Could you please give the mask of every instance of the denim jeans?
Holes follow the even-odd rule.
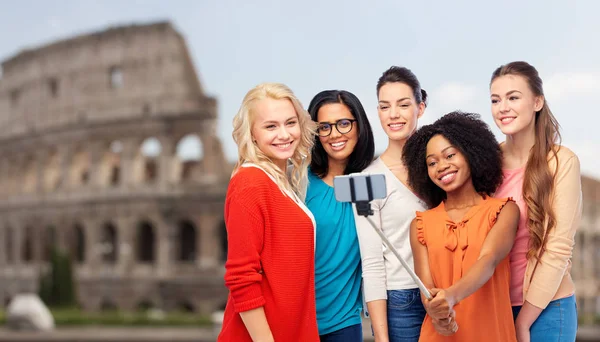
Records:
[[[356,325],[349,326],[333,332],[322,335],[320,335],[320,342],[362,342],[363,338],[362,325],[360,324],[354,324]]]
[[[421,301],[419,288],[415,289],[401,290],[388,290],[387,293],[388,298],[387,303],[387,309],[388,331],[390,342],[418,342],[422,324],[426,314],[424,307]]]
[[[577,318],[577,309],[575,295],[551,301],[533,324],[530,330],[531,342],[575,342],[578,325]],[[522,306],[513,306],[513,316],[515,320]]]

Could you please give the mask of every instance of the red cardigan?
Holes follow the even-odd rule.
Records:
[[[226,265],[225,282],[230,292],[225,310],[222,330],[217,341],[252,341],[239,313],[264,306],[266,317],[275,341],[319,341],[316,317],[314,279],[314,224],[311,216],[291,198],[284,195],[272,179],[261,169],[250,166],[240,168],[230,181],[226,198],[224,211],[228,237],[228,253]]]

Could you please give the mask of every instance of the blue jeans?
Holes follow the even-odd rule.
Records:
[[[530,330],[531,342],[570,342],[575,341],[578,326],[577,317],[577,309],[575,295],[551,301],[533,324]],[[515,320],[518,315],[521,306],[513,306],[513,316]]]
[[[320,342],[362,342],[363,338],[362,325],[360,324],[354,324],[356,325],[349,326],[333,332],[322,335],[320,335]]]
[[[387,309],[388,331],[390,342],[418,342],[422,324],[426,314],[424,307],[421,301],[419,288],[415,289],[401,290],[388,290],[387,293],[388,298],[387,303]]]

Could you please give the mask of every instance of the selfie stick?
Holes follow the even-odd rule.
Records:
[[[408,272],[411,277],[417,284],[420,290],[426,298],[431,300],[433,298],[430,293],[421,280],[412,269],[404,260],[383,233],[383,231],[378,228],[369,216],[374,214],[371,208],[370,200],[373,198],[372,193],[371,179],[368,176],[366,180],[369,201],[355,201],[354,179],[350,176],[350,188],[352,201],[356,204],[356,208],[358,215],[364,216],[386,245],[394,254]]]

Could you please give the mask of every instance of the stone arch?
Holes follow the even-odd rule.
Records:
[[[36,192],[37,188],[37,166],[35,158],[33,156],[29,156],[25,158],[24,167],[23,184],[22,182],[23,187],[22,189],[24,193],[32,193]]]
[[[141,179],[143,183],[152,183],[157,181],[159,169],[159,157],[163,149],[162,145],[159,139],[155,137],[148,137],[141,143],[138,155],[138,168],[141,169]]]
[[[101,161],[100,166],[100,173],[101,184],[104,186],[116,186],[120,184],[121,180],[121,165],[123,145],[121,141],[115,140],[108,144],[103,152]]]
[[[204,149],[200,137],[196,134],[189,134],[182,137],[176,144],[176,155],[179,166],[179,171],[178,178],[182,181],[187,181],[199,178],[200,174],[202,171],[202,162],[204,155]]]
[[[185,219],[187,220],[181,220],[178,225],[178,232],[179,246],[178,261],[187,262],[195,262],[198,254],[197,247],[197,234],[198,230],[192,221]]]
[[[6,258],[5,259],[7,264],[11,264],[14,260],[14,252],[13,245],[14,241],[13,230],[11,226],[6,226],[5,229],[5,233],[4,238]]]
[[[106,263],[115,264],[118,258],[118,234],[116,226],[111,222],[105,222],[102,228],[101,249],[102,260]]]
[[[42,235],[43,243],[43,255],[42,260],[47,262],[51,262],[52,250],[56,246],[57,234],[56,228],[51,225],[46,227]]]
[[[8,294],[6,294],[4,298],[4,307],[7,308],[8,308],[9,305],[12,300],[12,295]]]
[[[52,191],[56,190],[59,186],[61,172],[59,154],[56,149],[53,149],[48,152],[47,159],[44,164],[44,181],[43,185],[45,191]]]
[[[80,224],[76,222],[71,229],[69,240],[69,247],[70,253],[72,260],[78,263],[83,263],[85,260],[85,252],[86,248],[85,241],[85,232],[84,227]]]
[[[1,185],[0,191],[5,195],[12,195],[12,187],[14,184],[13,178],[13,174],[14,164],[12,158],[7,157],[3,157],[1,161],[2,163],[2,172],[1,170],[2,177],[0,177],[0,187]]]
[[[154,226],[150,222],[146,221],[141,221],[137,226],[137,231],[136,242],[137,246],[136,251],[136,256],[138,261],[144,263],[153,263],[156,258],[156,239]]]
[[[90,152],[80,146],[74,152],[71,160],[69,180],[69,184],[75,187],[83,185],[88,184],[90,180],[90,176],[91,162]]]
[[[32,262],[33,260],[33,247],[34,249],[33,240],[33,230],[30,226],[26,226],[26,227],[23,232],[22,249],[22,260],[26,263]]]

